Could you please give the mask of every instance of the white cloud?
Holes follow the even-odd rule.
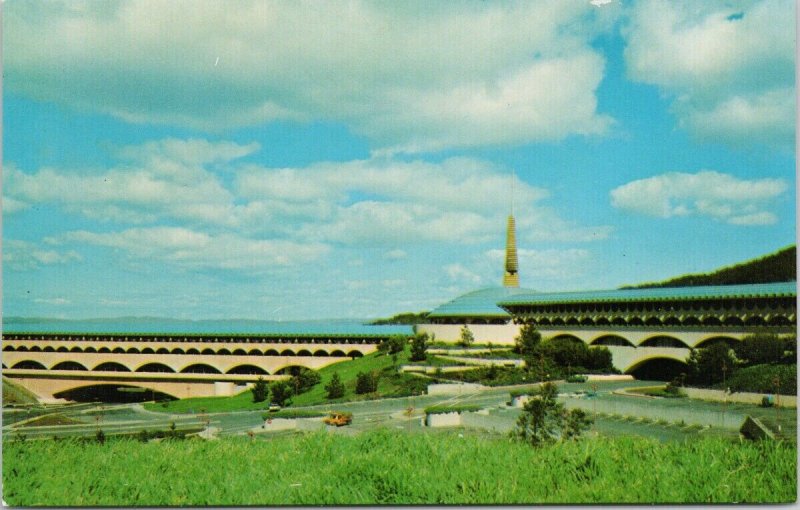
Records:
[[[445,266],[444,269],[451,281],[458,282],[461,284],[468,283],[474,285],[482,284],[483,279],[480,275],[467,268],[463,264],[458,263]]]
[[[477,3],[387,3],[361,2],[314,4],[290,2],[206,1],[199,9],[194,1],[139,1],[87,3],[77,10],[74,2],[52,2],[45,7],[27,2],[9,3],[3,18],[6,90],[83,109],[98,110],[135,122],[167,123],[212,130],[284,119],[341,121],[385,147],[418,150],[563,138],[568,135],[604,133],[611,119],[597,112],[595,91],[602,77],[604,61],[591,44],[598,33],[609,28],[620,9],[595,9],[586,2]]]
[[[668,2],[646,1],[634,3],[625,36],[627,40],[625,56],[630,76],[640,81],[656,85],[674,100],[673,107],[681,125],[699,138],[737,144],[763,143],[794,147],[795,109],[795,3],[791,0],[775,0],[753,1],[745,0],[730,3],[681,1]]]
[[[524,282],[524,286],[539,290],[553,282],[568,282],[586,274],[588,265],[591,261],[591,252],[584,249],[568,248],[570,249],[546,249],[542,250],[518,249],[517,253],[519,263],[520,279]],[[496,249],[486,252],[486,260],[494,267],[500,268],[505,258],[505,250]]]
[[[631,182],[616,188],[610,192],[612,206],[637,213],[664,218],[679,216],[702,215],[732,224],[741,225],[760,225],[776,223],[775,215],[765,210],[770,200],[784,193],[787,188],[787,183],[780,179],[769,178],[750,180],[743,180],[727,174],[706,170],[694,174],[673,172]]]
[[[55,241],[60,242],[84,243],[119,249],[122,253],[131,258],[148,260],[155,259],[188,268],[210,268],[240,270],[260,269],[278,266],[291,266],[315,260],[327,254],[330,248],[320,243],[308,243],[304,244],[278,239],[250,239],[231,234],[212,235],[177,227],[153,227],[151,228],[136,228],[110,233],[99,233],[84,231],[72,231],[59,236]]]
[[[62,297],[56,297],[54,298],[37,298],[33,300],[36,303],[52,305],[58,306],[63,305],[70,304],[71,302],[70,300]]]
[[[4,201],[12,203],[12,212],[32,203],[49,203],[62,205],[66,210],[95,219],[134,223],[150,223],[165,217],[212,225],[232,225],[243,212],[237,211],[233,196],[213,170],[220,170],[220,166],[227,168],[231,161],[251,153],[259,148],[257,144],[240,145],[229,142],[211,142],[204,140],[183,140],[167,139],[119,149],[117,155],[134,163],[104,170],[43,168],[31,173],[21,171],[13,164],[6,165],[3,173]]]
[[[3,242],[2,257],[4,266],[16,270],[21,271],[37,269],[42,266],[66,264],[82,260],[81,255],[73,250],[62,252],[52,249],[46,249],[32,242],[10,239]]]

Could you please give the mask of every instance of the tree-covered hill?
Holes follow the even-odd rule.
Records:
[[[665,281],[623,286],[622,289],[641,288],[700,286],[715,285],[752,284],[792,281],[796,281],[796,246],[792,245],[777,252],[749,261],[720,269],[711,273],[704,273],[684,275]]]

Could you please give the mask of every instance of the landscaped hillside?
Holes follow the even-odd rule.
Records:
[[[677,287],[719,285],[748,284],[796,281],[796,246],[792,245],[777,252],[760,258],[720,269],[711,273],[702,273],[685,275],[661,282],[654,282],[635,285],[622,286],[623,289],[638,288]]]

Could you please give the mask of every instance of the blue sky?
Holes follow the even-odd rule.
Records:
[[[661,2],[544,1],[532,2],[397,2],[135,1],[5,2],[3,17],[3,314],[69,318],[132,316],[269,319],[367,318],[430,309],[464,292],[501,283],[505,224],[514,194],[521,286],[541,291],[601,289],[709,270],[772,252],[795,242],[795,3],[791,1]]]

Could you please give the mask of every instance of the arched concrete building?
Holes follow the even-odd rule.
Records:
[[[545,338],[570,338],[592,345],[605,345],[612,353],[615,366],[624,372],[632,372],[645,363],[657,360],[685,361],[692,349],[720,341],[735,343],[750,334],[765,331],[786,335],[795,332],[797,303],[796,282],[764,284],[547,293],[504,289],[487,289],[464,295],[434,310],[430,315],[430,323],[420,326],[418,330],[435,334],[437,340],[455,342],[459,340],[461,327],[468,324],[477,341],[511,345],[522,324],[533,324]]]

